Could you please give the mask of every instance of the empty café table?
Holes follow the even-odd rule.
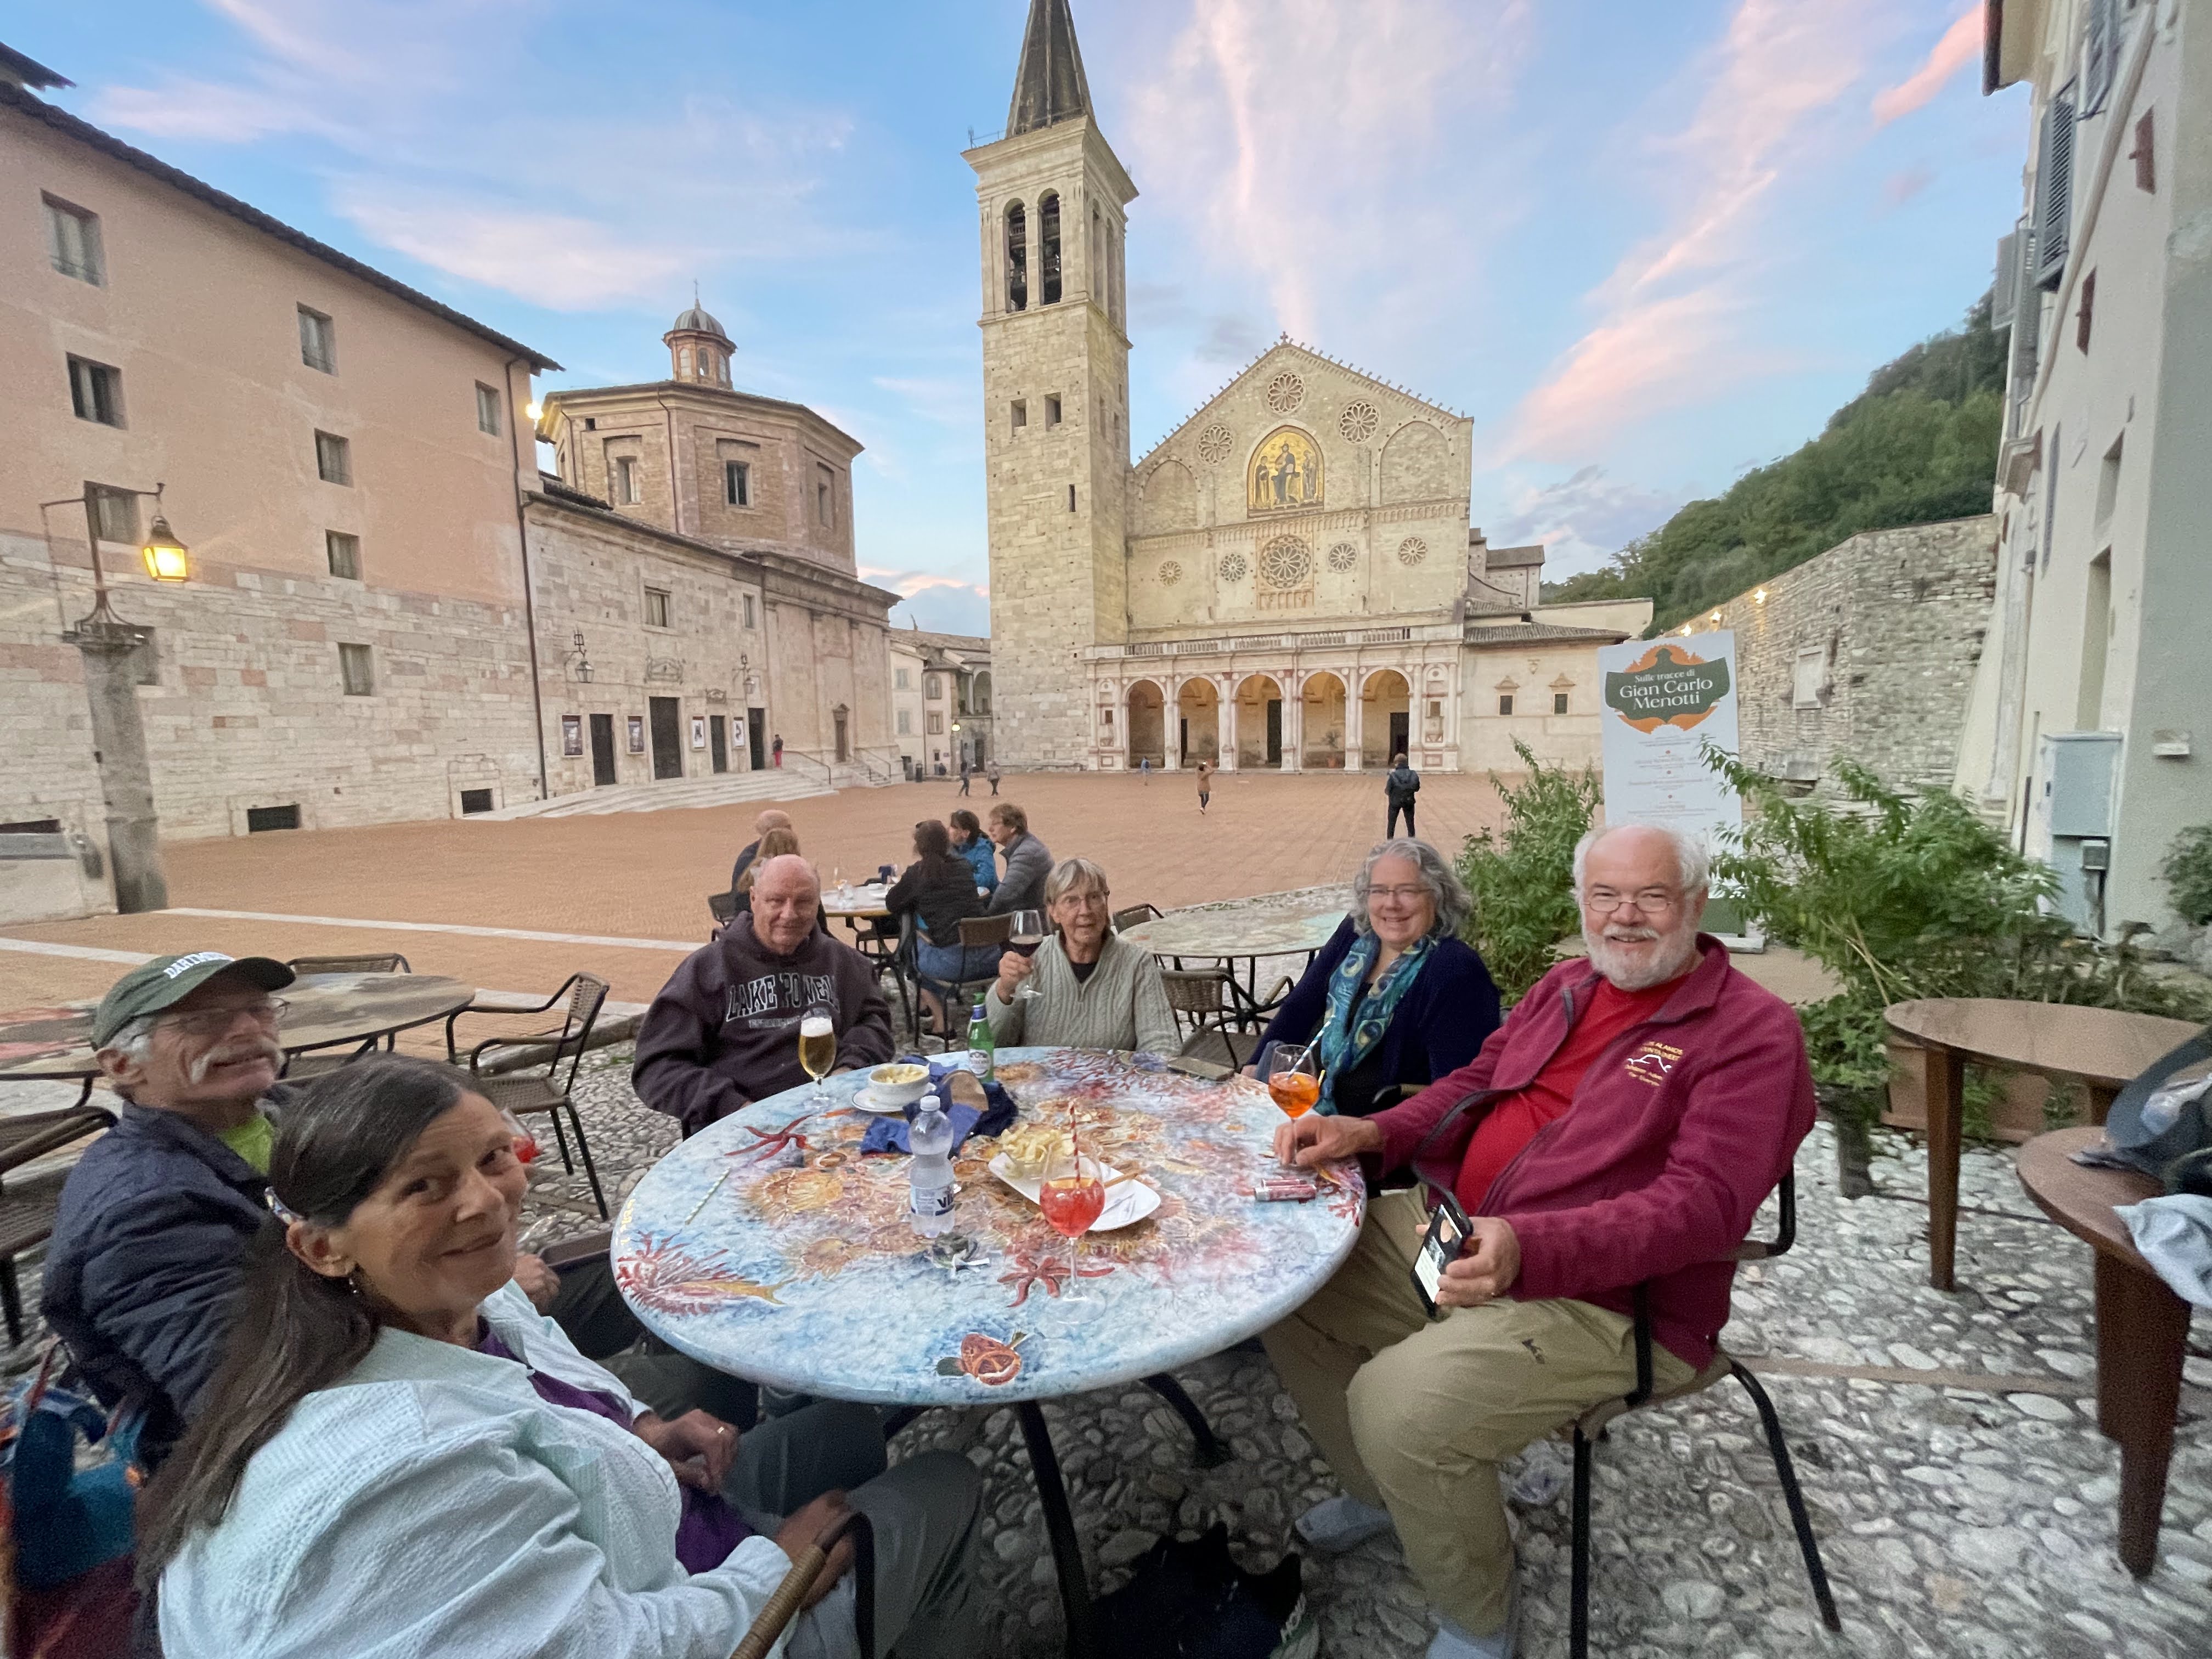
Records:
[[[2147,1175],[2075,1164],[2073,1153],[2103,1139],[2098,1127],[2075,1127],[2045,1134],[2027,1142],[2019,1152],[2018,1175],[2027,1194],[2056,1221],[2094,1249],[2099,1427],[2121,1446],[2122,1472],[2118,1522],[2118,1552],[2124,1565],[2139,1578],[2153,1570],[2179,1405],[2191,1310],[2141,1257],[2115,1208],[2154,1195],[2160,1187]]]
[[[276,994],[288,1006],[276,1037],[288,1054],[327,1047],[363,1043],[438,1020],[471,1004],[476,988],[459,980],[438,975],[392,973],[349,973],[302,976]],[[91,1021],[97,998],[0,1015],[0,1081],[25,1079],[82,1079],[88,1085],[100,1070],[90,1046]]]
[[[611,1253],[621,1291],[654,1335],[719,1370],[788,1390],[880,1405],[1016,1405],[1036,1475],[1059,1577],[1072,1653],[1089,1651],[1089,1589],[1041,1401],[1142,1378],[1204,1426],[1165,1372],[1258,1333],[1304,1302],[1356,1242],[1365,1197],[1357,1167],[1342,1166],[1309,1203],[1256,1201],[1251,1184],[1273,1169],[1272,1138],[1281,1117],[1259,1084],[1194,1072],[1151,1055],[1023,1047],[999,1051],[997,1072],[1029,1122],[1080,1122],[1085,1146],[1117,1170],[1136,1170],[1161,1197],[1157,1211],[1127,1227],[1085,1237],[1079,1284],[1067,1281],[1068,1245],[1032,1205],[987,1171],[988,1141],[962,1148],[954,1234],[932,1242],[915,1233],[907,1212],[908,1159],[858,1153],[872,1118],[853,1104],[864,1076],[831,1077],[823,1104],[810,1085],[759,1102],[681,1142],[644,1176],[618,1213]]]
[[[1269,1011],[1260,1003],[1256,981],[1260,958],[1302,955],[1309,964],[1343,921],[1346,912],[1340,908],[1303,913],[1247,910],[1186,910],[1164,915],[1122,931],[1120,937],[1156,956],[1177,961],[1215,959],[1229,965],[1231,990],[1243,1013],[1256,1017]],[[1243,979],[1237,978],[1237,963],[1243,963]]]
[[[2186,1022],[2141,1014],[2067,1005],[1984,999],[1948,999],[1901,1002],[1884,1010],[1889,1027],[1918,1044],[1926,1105],[1929,1158],[1930,1284],[1938,1290],[1953,1290],[1964,1098],[1964,1066],[1968,1061],[2038,1073],[2057,1080],[2079,1079],[2088,1089],[2093,1123],[2101,1124],[2117,1091],[2154,1061],[2197,1033],[2198,1028]]]

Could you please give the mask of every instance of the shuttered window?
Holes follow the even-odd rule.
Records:
[[[2046,290],[2057,288],[2063,278],[2070,246],[2071,185],[2077,109],[2070,88],[2052,97],[2045,108],[2037,172],[2034,245],[2036,283]]]

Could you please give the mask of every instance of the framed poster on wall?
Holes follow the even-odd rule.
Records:
[[[645,719],[641,715],[630,715],[626,718],[628,751],[634,755],[643,755],[646,747]]]
[[[702,715],[692,715],[690,719],[690,746],[695,750],[704,750],[708,744],[707,719]]]
[[[581,715],[562,715],[562,752],[564,757],[580,757],[583,753],[583,723]]]

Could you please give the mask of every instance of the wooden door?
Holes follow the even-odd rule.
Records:
[[[611,786],[617,782],[614,723],[612,714],[592,714],[590,717],[591,740],[594,787]]]

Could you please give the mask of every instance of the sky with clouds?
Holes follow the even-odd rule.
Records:
[[[1128,236],[1132,427],[1139,455],[1282,332],[1474,416],[1474,517],[1496,543],[1547,542],[1553,578],[1593,567],[1681,505],[1805,441],[1882,361],[1960,317],[1990,281],[1995,242],[2016,215],[2027,116],[2021,93],[1981,97],[1979,0],[1073,0],[1097,119],[1139,187]],[[1003,127],[1028,0],[803,7],[747,0],[638,0],[621,9],[566,0],[80,0],[12,15],[2,39],[74,79],[65,107],[563,362],[540,386],[631,382],[666,372],[659,333],[699,289],[738,344],[738,384],[815,406],[866,445],[854,479],[862,574],[911,597],[898,616],[959,632],[987,626],[975,210],[963,147]]]

